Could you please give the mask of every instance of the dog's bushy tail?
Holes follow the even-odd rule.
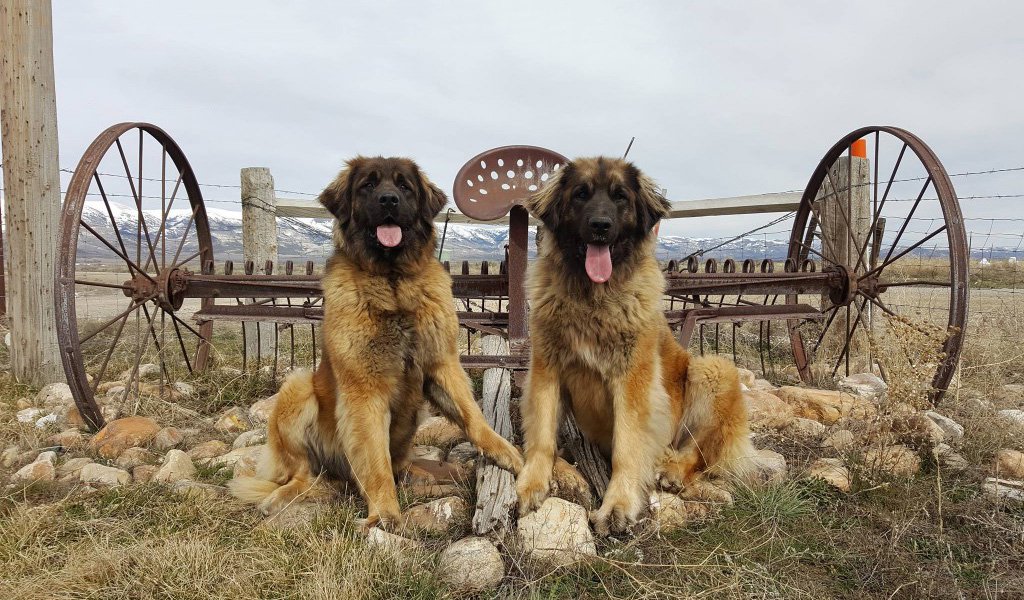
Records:
[[[684,417],[684,424],[691,436],[689,442],[701,456],[707,472],[715,476],[751,481],[757,473],[757,454],[751,442],[746,405],[741,392],[737,369],[733,363],[722,356],[691,357],[687,371],[686,395],[688,408]]]
[[[311,403],[314,396],[312,372],[301,370],[288,375],[278,393],[277,406],[270,416],[267,426],[268,444],[261,457],[256,470],[256,477],[241,477],[231,480],[227,485],[232,494],[242,501],[258,504],[289,480],[295,471],[295,462],[307,460],[299,445],[306,423],[295,423],[295,416],[281,417],[278,408],[286,407],[285,413],[292,416],[295,409]]]
[[[254,504],[258,504],[281,486],[275,482],[254,477],[240,477],[230,481],[227,485],[233,496],[245,502]]]

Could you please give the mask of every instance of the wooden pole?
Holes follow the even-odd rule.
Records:
[[[243,240],[243,256],[245,261],[253,261],[255,273],[264,273],[265,264],[269,261],[275,266],[278,258],[278,247],[276,221],[276,201],[273,178],[269,169],[262,167],[241,168],[241,189]],[[245,331],[245,342],[249,365],[259,365],[265,360],[273,361],[276,352],[275,323],[265,322],[248,322],[243,324]],[[249,299],[247,303],[255,302],[260,299]]]
[[[1,120],[8,252],[5,256],[7,281],[7,305],[10,316],[12,372],[19,381],[35,385],[64,380],[56,333],[54,298],[55,257],[60,208],[60,189],[57,126],[53,58],[52,11],[50,0],[1,0],[0,5],[0,41],[2,96]]]
[[[860,262],[857,274],[863,274],[868,268],[870,247],[866,247],[865,256],[858,262],[860,249],[865,247],[870,232],[873,215],[870,200],[870,172],[868,159],[863,154],[863,145],[855,145],[850,156],[842,156],[835,162],[818,195],[823,239],[822,249],[824,257],[834,263],[844,265],[851,270]],[[855,299],[848,309],[843,307],[823,340],[819,355],[838,358],[850,334],[849,349],[837,372],[837,376],[872,371],[867,359],[868,343],[866,331],[868,313],[858,318],[859,299]],[[831,368],[834,360],[819,361]]]
[[[477,468],[477,505],[472,522],[474,533],[479,536],[507,529],[510,523],[512,509],[516,504],[515,478],[511,473],[484,460]],[[510,412],[511,386],[510,369],[492,368],[484,371],[482,386],[482,410],[487,421],[497,433],[510,440],[514,439]],[[487,335],[482,340],[482,352],[486,355],[508,355],[510,342],[498,335]]]

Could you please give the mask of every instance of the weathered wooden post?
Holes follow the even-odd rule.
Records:
[[[267,260],[276,265],[278,256],[276,200],[273,178],[269,169],[262,167],[241,168],[241,189],[243,240],[243,260],[253,262],[255,273],[262,274]],[[247,322],[243,324],[245,335],[245,351],[247,356],[257,359],[249,365],[259,365],[265,356],[272,361],[276,354],[276,324],[271,322]],[[257,302],[261,299],[248,299],[247,303]]]
[[[822,234],[822,253],[827,260],[854,270],[860,274],[867,273],[871,248],[866,242],[871,232],[872,214],[870,194],[870,175],[869,162],[866,156],[866,141],[860,140],[852,145],[849,155],[840,157],[833,166],[818,193],[818,202]],[[841,354],[848,332],[857,321],[859,304],[856,300],[849,307],[848,316],[845,308],[836,320],[838,326],[831,327],[821,346],[831,353]],[[870,365],[861,364],[867,355],[868,345],[865,327],[858,324],[850,338],[848,356],[851,373],[870,369]],[[869,316],[867,311],[860,318],[862,322]]]
[[[478,536],[507,529],[510,523],[511,512],[516,503],[515,478],[511,473],[481,460],[477,470],[477,504],[472,523],[474,531]],[[510,406],[512,382],[510,368],[491,368],[484,371],[482,386],[482,408],[485,418],[498,434],[510,440],[515,439],[510,416]],[[486,355],[509,355],[509,341],[498,335],[487,335],[482,340],[482,353]]]
[[[8,251],[5,255],[7,282],[7,307],[10,315],[12,372],[19,381],[39,386],[64,379],[57,338],[54,299],[54,275],[56,244],[61,202],[53,57],[52,8],[49,0],[3,0],[0,4],[0,50],[2,65],[2,112],[3,160]]]

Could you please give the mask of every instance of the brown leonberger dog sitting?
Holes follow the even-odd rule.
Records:
[[[328,262],[323,279],[324,309],[321,344],[324,357],[315,372],[294,373],[284,382],[268,425],[268,451],[258,469],[258,477],[233,480],[231,487],[235,496],[258,504],[263,513],[272,514],[308,491],[319,476],[357,483],[368,505],[367,525],[395,525],[401,515],[394,481],[409,466],[409,455],[421,408],[427,400],[447,418],[460,426],[484,455],[502,467],[518,473],[523,461],[518,450],[489,427],[472,395],[470,382],[460,363],[457,344],[458,324],[453,302],[451,278],[436,258],[434,218],[447,202],[445,194],[427,179],[414,162],[405,158],[356,157],[319,196],[319,201],[336,217],[335,252]]]
[[[529,323],[532,348],[529,379],[522,407],[526,462],[516,481],[521,515],[537,508],[548,495],[561,410],[571,410],[585,436],[597,444],[612,463],[611,479],[600,508],[590,515],[596,531],[603,535],[628,529],[648,506],[649,493],[657,478],[668,489],[680,490],[704,473],[747,474],[752,456],[746,410],[735,366],[725,359],[692,357],[675,340],[663,312],[662,300],[666,282],[655,255],[654,225],[668,213],[669,205],[652,180],[627,161],[608,158],[580,158],[565,165],[525,206],[542,223],[538,258],[528,271]]]

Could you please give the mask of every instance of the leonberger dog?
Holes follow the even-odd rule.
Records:
[[[570,409],[583,433],[611,460],[611,478],[601,506],[590,515],[596,532],[602,535],[627,530],[648,506],[649,493],[658,480],[666,488],[679,492],[704,473],[747,475],[752,455],[746,410],[735,365],[719,357],[693,357],[676,341],[664,315],[662,303],[666,282],[655,255],[654,225],[669,212],[669,204],[652,180],[625,160],[600,157],[571,160],[525,203],[530,213],[540,221],[538,258],[529,268],[527,283],[531,353],[529,378],[521,408],[527,461],[516,481],[520,515],[536,509],[548,495],[561,411]]]
[[[444,416],[461,427],[481,452],[499,466],[517,473],[524,463],[518,450],[489,426],[474,399],[470,382],[461,366],[457,344],[458,324],[453,301],[451,278],[436,257],[435,217],[447,202],[445,194],[429,181],[414,162],[404,158],[358,157],[350,161],[318,199],[335,217],[335,250],[322,277],[324,316],[321,332],[322,360],[315,371],[292,374],[283,384],[268,424],[268,449],[255,477],[235,479],[231,486],[236,497],[256,503],[265,514],[272,514],[309,491],[319,476],[357,484],[369,508],[364,526],[394,526],[400,517],[395,480],[410,466],[409,454],[421,411],[428,401]]]

